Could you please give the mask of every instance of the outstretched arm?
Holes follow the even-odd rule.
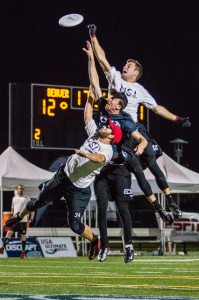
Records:
[[[95,55],[103,71],[106,72],[110,71],[111,67],[109,63],[106,58],[105,52],[104,51],[99,43],[99,42],[96,36],[96,32],[97,28],[96,25],[92,24],[88,25],[89,30],[89,34],[91,38],[91,41]]]
[[[86,48],[83,48],[83,51],[86,52],[86,53],[88,57],[88,70],[90,82],[91,86],[92,85],[95,95],[95,96],[97,99],[101,97],[102,96],[102,92],[100,87],[99,78],[96,67],[95,62],[93,51],[91,44],[88,40],[86,43]]]
[[[95,97],[92,86],[90,84],[89,89],[89,93],[88,97],[84,110],[84,120],[86,126],[93,118],[93,105]]]
[[[75,150],[75,153],[83,157],[87,158],[91,161],[97,163],[102,163],[106,161],[105,156],[103,154],[97,153],[87,153],[81,150]]]
[[[158,105],[152,109],[154,113],[155,113],[160,116],[171,121],[173,121],[177,123],[182,125],[182,127],[190,127],[191,125],[191,124],[188,117],[180,117],[175,115],[169,111],[165,107]]]

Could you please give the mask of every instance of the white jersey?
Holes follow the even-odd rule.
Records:
[[[18,194],[16,195],[12,198],[12,202],[11,209],[13,210],[13,214],[15,214],[20,211],[22,210],[22,209],[27,203],[30,199],[29,197],[24,195],[23,196],[19,196]],[[27,217],[27,215],[20,221],[23,222],[27,222],[28,215]]]
[[[103,154],[105,157],[105,162],[99,163],[93,162],[87,158],[81,156],[76,154],[71,155],[67,161],[66,165],[64,170],[67,175],[72,183],[76,186],[80,188],[85,188],[89,186],[94,180],[96,175],[99,174],[101,169],[105,165],[111,160],[113,153],[112,146],[110,145],[101,143],[98,137],[96,140],[95,133],[97,128],[94,119],[87,124],[85,128],[89,137],[83,144],[80,149],[87,153],[94,153]]]
[[[109,90],[114,89],[119,92],[124,92],[128,99],[128,103],[124,111],[130,114],[135,122],[139,121],[138,120],[138,110],[139,104],[142,104],[148,108],[151,109],[157,106],[157,104],[155,100],[143,86],[136,82],[134,83],[128,82],[122,79],[121,74],[120,72],[115,69],[113,66],[109,72],[105,72],[106,77],[109,83]]]

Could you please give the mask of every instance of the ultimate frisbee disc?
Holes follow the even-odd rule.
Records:
[[[69,14],[64,16],[59,19],[59,25],[65,27],[70,27],[75,26],[79,24],[83,21],[83,16],[79,14]]]

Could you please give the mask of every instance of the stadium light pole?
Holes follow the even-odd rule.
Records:
[[[176,157],[178,163],[180,164],[180,158],[183,157],[183,146],[184,144],[188,144],[188,142],[183,140],[179,138],[176,139],[169,142],[174,144],[174,157]]]

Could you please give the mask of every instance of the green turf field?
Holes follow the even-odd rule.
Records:
[[[124,264],[122,256],[109,256],[106,262],[101,263],[96,260],[90,262],[87,257],[67,258],[27,258],[23,260],[18,258],[12,258],[0,259],[0,294],[53,295],[73,294],[84,295],[99,295],[156,296],[158,300],[160,296],[175,296],[180,298],[187,297],[199,299],[199,255],[187,255],[185,256],[136,256],[132,263]]]

